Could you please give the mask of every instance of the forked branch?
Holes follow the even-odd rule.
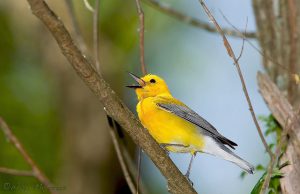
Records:
[[[176,10],[172,8],[168,5],[164,4],[159,1],[155,0],[141,0],[145,3],[156,9],[161,12],[182,22],[187,24],[204,30],[210,32],[214,33],[218,33],[218,32],[217,28],[216,28],[210,24],[202,21],[198,19],[187,15]],[[226,35],[234,37],[243,38],[247,38],[252,39],[257,37],[255,32],[246,32],[242,33],[235,29],[225,28],[223,28],[223,31]]]
[[[30,176],[34,177],[40,182],[48,189],[50,193],[54,194],[58,193],[57,192],[51,189],[52,185],[52,184],[49,180],[39,168],[35,163],[16,136],[13,133],[5,121],[0,117],[0,127],[4,133],[9,142],[16,148],[21,155],[31,168],[31,171],[25,171],[1,167],[0,169],[0,173],[11,174],[11,175],[22,176]]]
[[[264,137],[261,129],[256,117],[248,91],[246,85],[240,66],[239,62],[233,51],[233,50],[228,40],[227,39],[225,34],[213,16],[210,11],[207,7],[203,0],[199,0],[200,3],[207,15],[212,22],[215,26],[218,31],[221,35],[223,40],[223,42],[228,54],[232,59],[234,63],[238,73],[242,86],[244,94],[246,98],[251,115],[256,127],[259,134],[261,140],[266,150],[271,158],[272,158],[273,154],[268,145]]]

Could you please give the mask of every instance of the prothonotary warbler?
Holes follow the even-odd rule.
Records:
[[[254,170],[254,167],[231,151],[237,144],[220,134],[215,127],[192,110],[183,103],[172,96],[165,81],[157,75],[149,74],[141,78],[131,73],[129,73],[139,85],[126,86],[135,90],[138,100],[137,109],[138,117],[143,125],[160,145],[166,150],[168,151],[180,153],[189,153],[192,155],[186,175],[188,180],[193,160],[197,152],[207,153],[227,160],[237,165],[249,173],[253,174]]]

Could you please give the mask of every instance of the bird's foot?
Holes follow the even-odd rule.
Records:
[[[189,176],[188,172],[187,174],[185,174],[186,179],[188,180],[192,187],[193,185],[193,183],[189,177]]]
[[[169,145],[165,144],[160,144],[160,146],[165,152],[169,157],[169,153],[170,155],[169,151],[167,150],[167,146]]]

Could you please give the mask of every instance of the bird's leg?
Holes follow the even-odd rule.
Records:
[[[196,152],[192,154],[191,159],[189,164],[188,169],[185,175],[187,179],[188,179],[192,186],[193,184],[193,182],[189,179],[191,167],[194,159],[196,155]]]
[[[168,156],[169,156],[169,151],[166,149],[167,145],[163,143],[160,144],[160,145],[163,150],[165,151]]]

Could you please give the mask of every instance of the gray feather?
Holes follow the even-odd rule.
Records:
[[[176,115],[196,125],[201,129],[201,132],[212,137],[217,139],[222,143],[228,145],[233,149],[235,148],[233,147],[238,145],[234,142],[221,135],[214,126],[213,127],[210,123],[200,116],[195,112],[186,106],[179,105],[175,104],[157,103],[158,107],[159,107],[164,110]]]

